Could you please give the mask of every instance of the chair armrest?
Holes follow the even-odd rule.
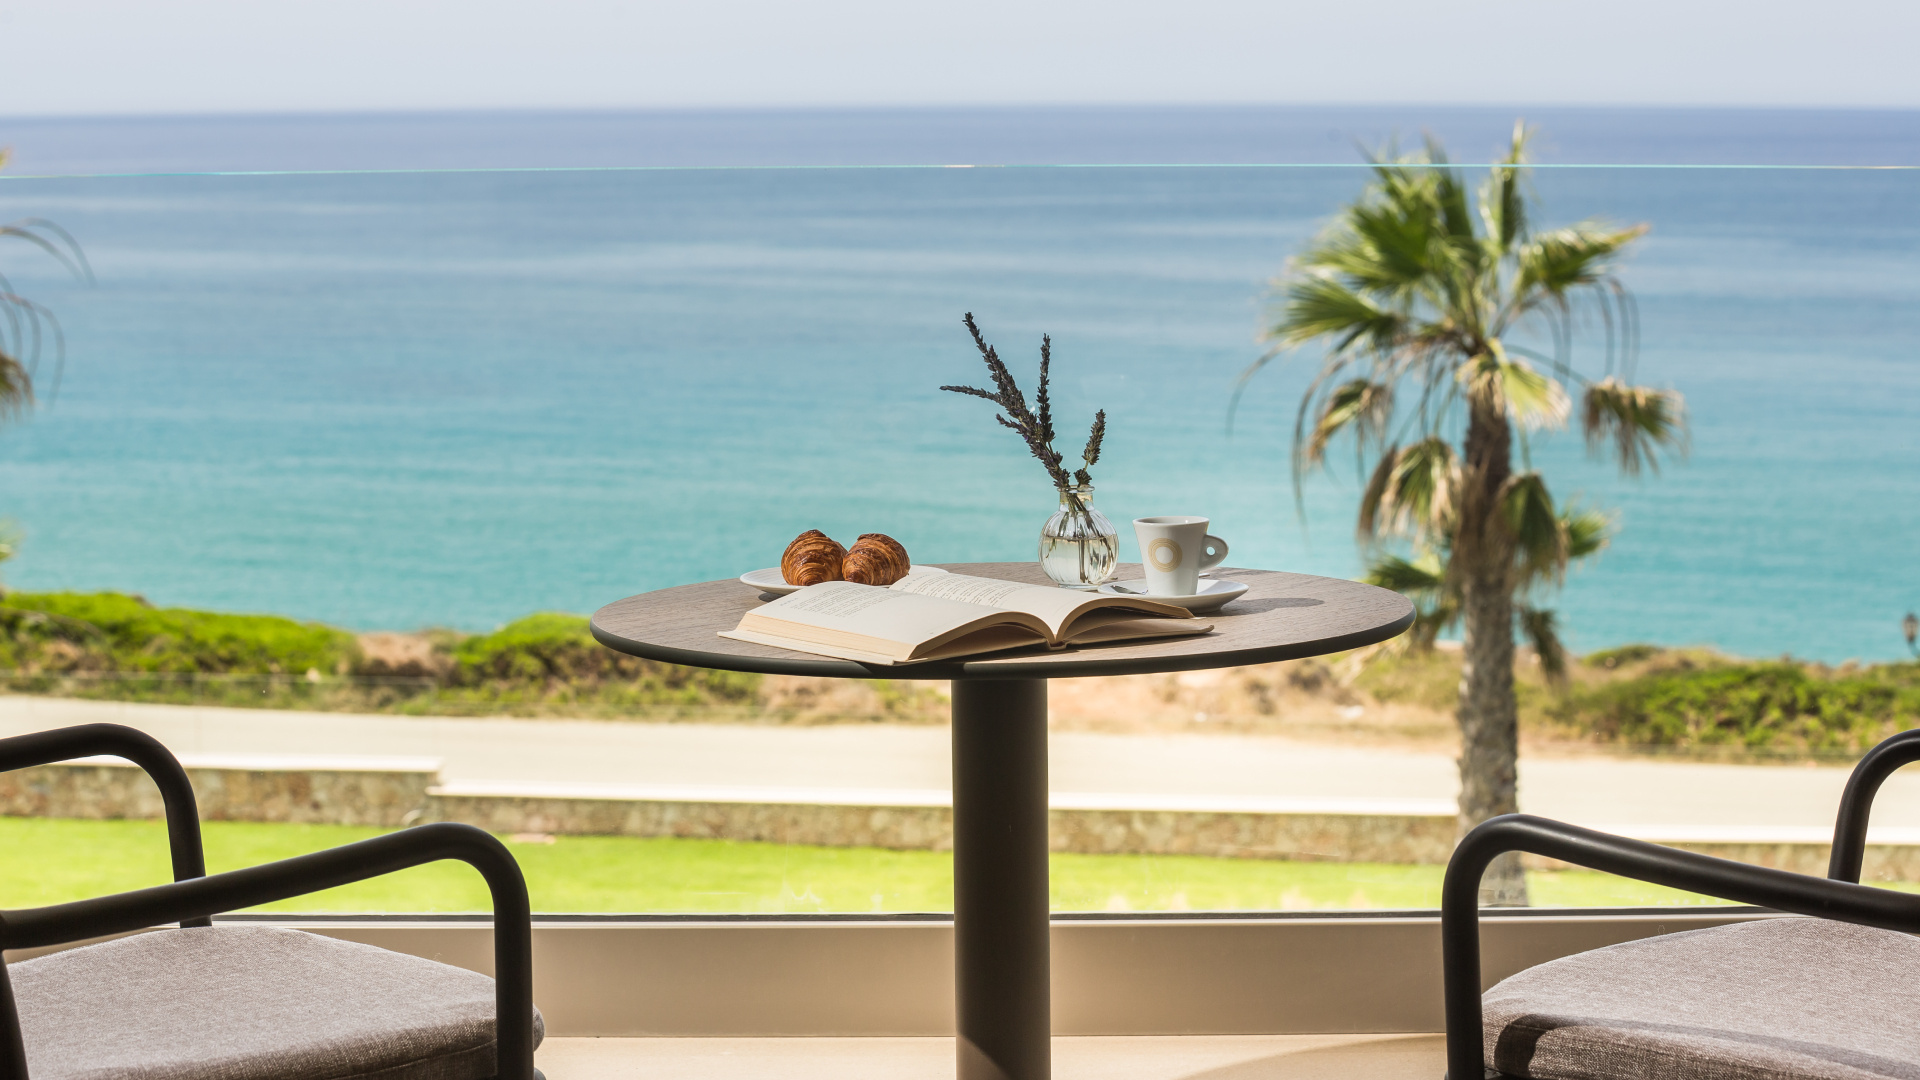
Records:
[[[1746,864],[1616,836],[1529,815],[1514,814],[1492,818],[1472,830],[1458,845],[1448,865],[1442,891],[1443,985],[1449,1080],[1483,1080],[1484,1072],[1478,896],[1481,877],[1492,859],[1505,852],[1522,851],[1621,876],[1774,909],[1905,932],[1920,932],[1920,896]]]
[[[166,747],[150,735],[131,727],[103,723],[82,725],[0,739],[0,771],[9,771],[91,756],[113,756],[128,760],[142,768],[159,788],[165,808],[174,877],[176,881],[205,876],[205,860],[194,793],[185,770]],[[211,921],[200,917],[182,925],[209,926]]]
[[[1878,744],[1861,759],[1851,774],[1841,800],[1830,857],[1828,878],[1858,883],[1862,872],[1867,831],[1872,802],[1885,779],[1902,766],[1920,760],[1920,730],[1910,730],[1892,736]]]
[[[443,859],[462,860],[477,869],[486,881],[494,903],[497,1080],[533,1080],[531,923],[529,898],[523,876],[513,856],[497,838],[468,824],[435,823],[259,866],[139,890],[44,907],[0,912],[0,948],[43,946],[132,931],[299,896]],[[25,1057],[11,988],[0,969],[0,1077],[26,1078]]]

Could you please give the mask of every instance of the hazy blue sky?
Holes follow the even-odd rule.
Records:
[[[1910,57],[1920,34],[1920,4],[1910,0],[1613,0],[1605,4],[1536,0],[1379,0],[1350,4],[1223,0],[972,0],[962,3],[897,0],[708,0],[667,4],[564,0],[9,0],[0,6],[0,115],[382,109],[1167,102],[1809,105],[1920,106],[1920,78]]]

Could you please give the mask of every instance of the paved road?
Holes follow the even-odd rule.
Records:
[[[945,789],[949,782],[949,745],[945,728],[888,726],[779,727],[508,719],[424,718],[150,705],[0,695],[0,736],[95,720],[118,722],[147,730],[181,754],[304,754],[432,757],[442,759],[445,779],[460,783],[638,784],[839,789]],[[1170,796],[1200,794],[1221,798],[1343,800],[1451,800],[1457,791],[1454,764],[1444,755],[1318,745],[1264,737],[1221,735],[1145,735],[1055,734],[1050,750],[1052,783],[1056,792]],[[1530,758],[1522,764],[1522,804],[1527,811],[1592,825],[1829,827],[1847,770],[1828,767],[1744,766],[1586,758]],[[1890,780],[1877,802],[1876,825],[1920,827],[1920,768]]]

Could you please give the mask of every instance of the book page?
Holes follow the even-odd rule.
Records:
[[[926,646],[943,644],[984,624],[1007,623],[1026,625],[1029,637],[1046,633],[1034,617],[1017,612],[850,582],[840,581],[815,584],[770,602],[745,614],[736,630],[804,639],[903,659]]]
[[[1140,613],[1162,614],[1174,618],[1191,618],[1192,614],[1184,609],[1139,598],[1118,596],[955,574],[911,575],[890,586],[890,590],[937,597],[1006,610],[1023,612],[1039,617],[1056,643],[1069,635],[1064,631],[1084,612],[1095,609],[1114,608]]]
[[[1136,640],[1156,637],[1197,635],[1212,632],[1213,623],[1197,621],[1138,617],[1137,613],[1111,610],[1100,610],[1088,613],[1074,621],[1066,642],[1071,646]]]
[[[978,654],[1043,643],[1058,648],[1068,639],[1079,643],[1207,631],[1211,625],[1194,623],[1184,609],[1170,609],[1186,619],[1142,619],[1129,598],[1081,594],[1040,586],[955,575],[926,575],[910,589],[877,587],[843,581],[815,584],[745,612],[736,628],[719,636],[876,664],[896,664]],[[1066,623],[1070,633],[1061,636],[1044,624],[1049,615]],[[977,602],[987,598],[1005,606]]]
[[[837,580],[807,587],[768,603],[750,613],[756,619],[774,619],[879,638],[911,647],[978,619],[984,614],[977,606],[934,597],[921,597],[893,590]]]
[[[890,589],[1000,609],[1025,612],[1041,619],[1053,639],[1058,640],[1062,626],[1071,619],[1088,595],[1060,588],[954,574],[913,575],[895,583]]]
[[[964,632],[955,639],[939,645],[923,647],[907,658],[891,652],[877,652],[838,642],[822,642],[749,630],[723,631],[719,636],[876,665],[891,666],[909,662],[931,661],[984,654],[1045,644],[1045,637],[1037,630],[1023,626],[995,625]]]

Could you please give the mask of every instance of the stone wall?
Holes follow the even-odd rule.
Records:
[[[1145,854],[1326,861],[1444,864],[1453,851],[1455,815],[1303,812],[1089,809],[1052,810],[1051,845],[1055,851],[1095,854]]]
[[[1823,878],[1828,872],[1831,849],[1830,842],[1805,840],[1758,841],[1691,840],[1662,838],[1655,841],[1663,845],[1719,858]],[[1870,843],[1865,847],[1861,878],[1862,882],[1920,882],[1920,845]],[[1524,857],[1525,864],[1532,869],[1569,869],[1571,864],[1530,855]]]
[[[399,827],[427,802],[428,790],[438,781],[438,763],[405,761],[383,766],[374,762],[289,768],[274,761],[199,761],[185,759],[185,764],[202,821],[257,821]],[[159,790],[140,768],[118,759],[90,759],[0,773],[0,815],[100,819],[159,818],[165,813]]]
[[[693,838],[904,850],[952,850],[951,809],[935,799],[886,803],[813,801],[673,797],[644,791],[588,797],[556,792],[490,792],[482,786],[441,787],[438,762],[428,759],[202,759],[183,758],[203,820],[336,824],[395,828],[427,821],[460,821],[501,833]],[[1452,851],[1455,823],[1452,812],[1308,807],[1130,809],[1075,795],[1050,812],[1051,850],[1068,853],[1169,855],[1441,865]],[[100,758],[0,773],[0,815],[101,819],[162,817],[158,790],[140,769],[117,759]],[[1818,876],[1826,871],[1828,844],[1811,836],[1776,839],[1694,839],[1668,831],[1657,842],[1724,858]],[[1867,846],[1864,881],[1920,881],[1920,843],[1878,843]],[[1533,868],[1560,869],[1566,865],[1528,855]]]
[[[428,800],[423,820],[467,822],[492,831],[738,840],[825,846],[872,847],[905,850],[952,850],[951,810],[943,806],[885,806],[752,802],[434,793]]]

